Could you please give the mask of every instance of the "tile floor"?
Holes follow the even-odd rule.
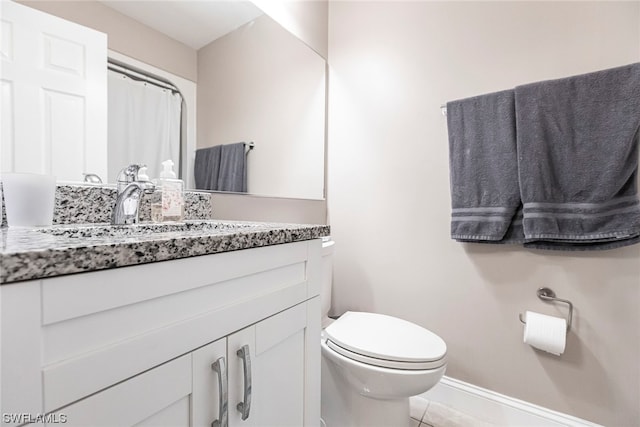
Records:
[[[411,405],[411,427],[495,427],[494,425],[480,420],[437,402],[431,401],[423,401],[421,405]]]

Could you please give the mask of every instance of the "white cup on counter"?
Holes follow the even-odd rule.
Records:
[[[2,190],[6,212],[8,227],[27,227],[52,226],[56,186],[56,176],[30,173],[3,173],[0,178],[2,182]]]

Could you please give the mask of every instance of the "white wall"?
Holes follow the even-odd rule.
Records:
[[[328,191],[329,219],[336,242],[334,307],[337,314],[349,309],[368,310],[399,316],[427,327],[443,337],[449,349],[448,376],[543,406],[609,426],[639,425],[640,408],[640,245],[599,253],[562,253],[456,243],[449,239],[450,200],[446,119],[441,115],[439,105],[449,100],[510,88],[523,83],[578,74],[640,61],[640,3],[628,2],[331,2],[329,9],[329,53],[330,75]],[[563,316],[566,308],[543,303],[535,295],[536,288],[549,285],[560,297],[572,300],[576,307],[573,331],[569,334],[566,354],[559,358],[523,345],[518,313],[528,310]]]
[[[299,38],[324,58],[327,58],[328,40],[327,36],[328,14],[328,0],[253,0],[252,2],[286,29]]]
[[[250,195],[220,192],[216,192],[211,194],[214,208],[214,218],[218,219],[231,220],[261,221],[310,224],[326,224],[326,200],[321,200],[265,197],[257,195]]]

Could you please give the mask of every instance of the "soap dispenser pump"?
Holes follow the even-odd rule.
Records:
[[[174,162],[170,159],[162,162],[162,170],[160,173],[159,184],[161,188],[162,197],[162,221],[182,221],[184,217],[184,185],[182,180],[176,178],[176,175],[173,169]]]
[[[150,181],[149,177],[147,174],[147,167],[142,165],[138,171],[138,181]]]
[[[160,174],[160,178],[169,178],[174,179],[176,178],[176,174],[173,170],[174,163],[171,159],[167,159],[169,160],[166,160],[161,163],[163,168]]]

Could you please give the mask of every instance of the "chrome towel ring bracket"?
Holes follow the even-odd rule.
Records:
[[[546,302],[559,302],[563,303],[568,304],[569,308],[567,323],[567,331],[568,333],[572,325],[573,309],[573,304],[568,300],[557,298],[555,292],[549,288],[545,287],[537,289],[537,296],[542,300]],[[527,324],[523,319],[521,312],[519,315],[519,319],[523,324]]]

